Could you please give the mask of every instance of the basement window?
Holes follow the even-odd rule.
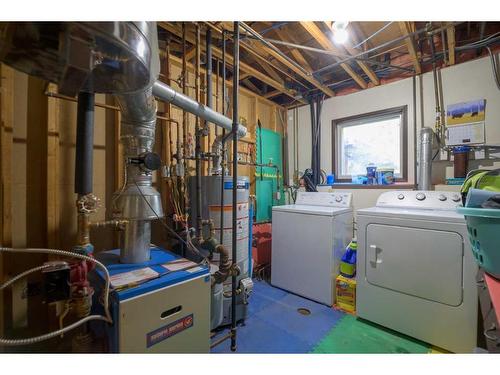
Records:
[[[333,121],[333,163],[336,180],[342,182],[350,182],[353,176],[366,175],[366,167],[371,164],[381,168],[393,168],[396,180],[402,182],[407,181],[407,107],[403,106],[341,119]]]

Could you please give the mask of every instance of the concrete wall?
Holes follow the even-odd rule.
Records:
[[[321,143],[321,168],[328,173],[332,170],[332,120],[404,105],[408,106],[408,175],[410,184],[414,182],[415,145],[414,130],[418,132],[422,126],[433,127],[435,115],[435,104],[432,71],[416,79],[417,99],[415,109],[413,102],[413,79],[409,78],[347,95],[327,99],[324,103],[321,119],[322,124]],[[442,69],[442,81],[444,93],[444,105],[476,99],[486,99],[486,143],[491,144],[500,144],[500,92],[496,86],[492,73],[489,56],[457,65]],[[293,177],[293,156],[296,151],[299,156],[298,169],[302,171],[310,166],[311,150],[310,115],[308,105],[298,109],[299,129],[298,133],[299,145],[295,151],[293,137],[293,110],[288,111],[288,138],[289,174]],[[356,208],[373,205],[382,190],[353,189]],[[453,177],[453,164],[448,161],[439,161],[434,163],[433,183],[444,183],[445,177]],[[493,166],[500,167],[500,163],[479,160],[471,162],[471,169],[483,166]],[[416,124],[414,120],[414,110],[417,115]],[[420,94],[422,89],[422,109]]]

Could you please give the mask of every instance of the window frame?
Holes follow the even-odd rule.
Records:
[[[342,182],[351,182],[351,179],[347,178],[339,178],[340,168],[339,164],[340,158],[338,154],[341,148],[339,143],[340,141],[338,134],[339,129],[343,123],[364,120],[374,117],[388,116],[394,114],[401,114],[401,177],[395,178],[395,182],[403,183],[408,182],[408,106],[404,105],[370,112],[341,118],[332,120],[332,170],[335,175],[335,181]],[[375,186],[377,185],[367,185],[367,187]]]

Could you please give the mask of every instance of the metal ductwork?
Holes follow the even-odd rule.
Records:
[[[233,120],[225,116],[158,81],[160,66],[156,22],[10,22],[0,24],[0,57],[1,61],[23,72],[57,83],[59,92],[73,97],[80,92],[114,94],[118,99],[122,114],[121,130],[126,176],[124,186],[113,195],[112,210],[114,218],[126,221],[121,240],[121,261],[128,263],[144,262],[149,259],[151,221],[163,217],[160,195],[152,185],[152,172],[160,167],[162,161],[152,152],[155,138],[156,110],[155,96],[222,128],[232,130]],[[247,129],[239,123],[237,137],[245,137]]]
[[[116,192],[113,199],[113,216],[118,219],[124,219],[127,224],[122,232],[121,251],[121,262],[143,262],[149,259],[150,234],[150,221],[163,216],[159,193],[152,185],[152,172],[160,166],[160,159],[152,153],[155,138],[156,104],[151,90],[159,75],[159,60],[156,22],[146,22],[11,22],[0,25],[0,56],[2,61],[16,69],[58,84],[58,91],[66,95],[73,96],[82,91],[113,94],[117,96],[122,113],[121,137],[124,147],[124,158],[126,165],[126,177],[124,187]]]
[[[116,94],[121,110],[121,132],[120,139],[122,143],[126,170],[124,186],[113,195],[113,218],[127,220],[124,229],[121,233],[120,251],[120,262],[125,263],[141,263],[150,260],[151,221],[163,217],[163,212],[160,193],[152,186],[152,173],[161,166],[161,161],[157,155],[152,153],[155,139],[156,115],[157,108],[153,93],[153,85],[159,75],[159,57],[156,24],[152,21],[147,28],[143,28],[144,39],[140,45],[149,50],[150,61],[149,78],[146,88],[134,92]]]
[[[176,106],[205,120],[230,131],[232,130],[232,120],[225,116],[198,102],[183,94],[178,92],[171,87],[164,83],[157,81],[153,87],[153,94],[158,98],[164,101],[166,101]],[[237,134],[239,138],[246,136],[247,131],[246,127],[240,124],[239,123]]]
[[[434,132],[432,129],[433,128],[425,127],[420,130],[420,136],[419,140],[420,148],[418,168],[419,173],[418,186],[418,190],[431,190],[432,162],[432,155]]]

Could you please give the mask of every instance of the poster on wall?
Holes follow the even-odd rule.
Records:
[[[452,104],[447,106],[446,124],[447,128],[446,135],[446,145],[452,145],[475,144],[485,144],[485,109],[486,99],[480,99],[461,103]]]

